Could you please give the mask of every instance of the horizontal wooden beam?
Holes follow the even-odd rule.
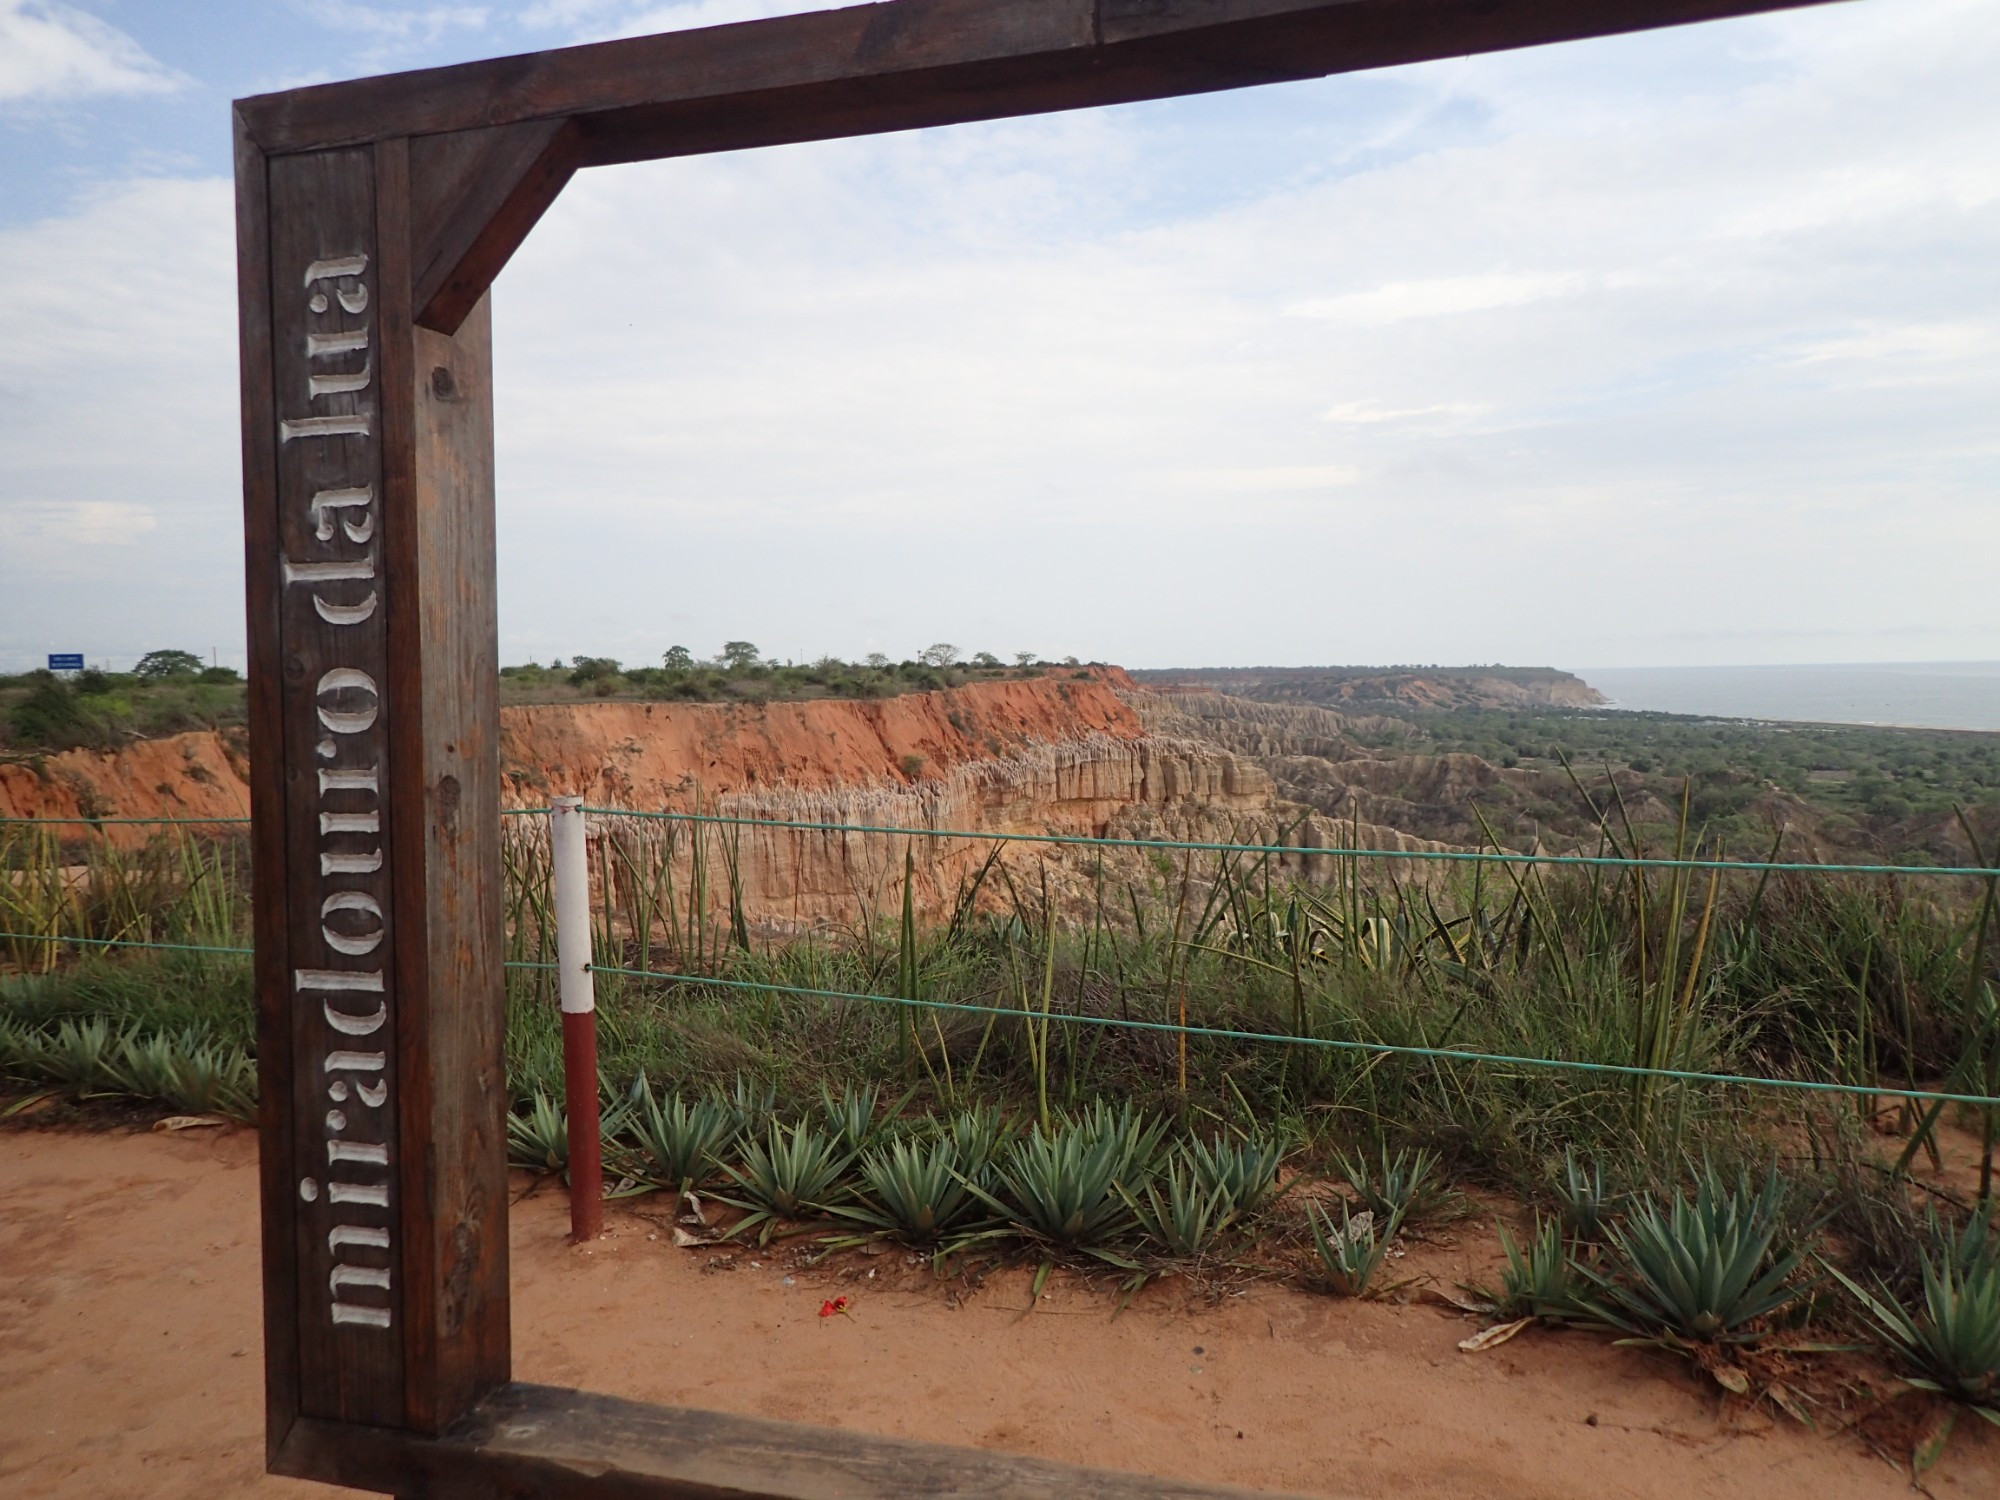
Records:
[[[515,1383],[493,1393],[452,1429],[436,1439],[376,1428],[302,1420],[294,1425],[277,1451],[272,1471],[349,1487],[445,1500],[532,1496],[539,1500],[937,1500],[1247,1500],[1272,1493],[1066,1465],[1046,1460],[705,1411],[658,1407],[560,1388]]]
[[[251,137],[267,153],[278,154],[372,141],[575,118],[591,142],[586,165],[922,127],[1203,92],[1793,8],[1828,0],[889,0],[880,3],[590,45],[294,90],[240,101],[239,109]]]

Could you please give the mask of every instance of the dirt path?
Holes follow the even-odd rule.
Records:
[[[1023,1277],[997,1276],[958,1304],[895,1253],[856,1263],[839,1280],[763,1258],[722,1271],[713,1252],[674,1249],[664,1227],[626,1214],[591,1251],[567,1248],[562,1195],[549,1191],[519,1203],[513,1225],[517,1374],[637,1397],[1323,1495],[1425,1497],[1757,1496],[1764,1500],[1906,1495],[1907,1481],[1853,1444],[1722,1407],[1669,1363],[1580,1334],[1528,1335],[1480,1357],[1455,1350],[1470,1325],[1430,1308],[1356,1305],[1265,1286],[1211,1307],[1170,1287],[1152,1291],[1114,1321],[1105,1296],[1064,1282],[1029,1316]],[[262,1474],[254,1140],[247,1132],[141,1135],[0,1131],[0,1494],[25,1500],[215,1500],[332,1494]],[[2000,1433],[1966,1420],[1928,1486],[1940,1497],[2000,1495]],[[853,1297],[852,1316],[818,1317],[821,1302],[842,1290]]]

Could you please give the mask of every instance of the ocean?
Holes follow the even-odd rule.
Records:
[[[1577,675],[1611,699],[1614,708],[1734,718],[2000,731],[2000,662],[1922,662],[1813,665],[1574,669]]]

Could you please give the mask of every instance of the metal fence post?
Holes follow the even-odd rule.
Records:
[[[572,1241],[581,1242],[596,1238],[603,1228],[603,1190],[586,817],[581,796],[554,798],[549,808],[560,1003],[563,1021],[565,1100],[567,1114]]]

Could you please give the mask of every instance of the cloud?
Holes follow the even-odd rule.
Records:
[[[667,0],[536,0],[521,13],[521,22],[528,27],[561,29],[573,33],[577,40],[598,40],[708,27],[807,11],[837,8],[846,0]]]
[[[350,0],[293,0],[294,6],[354,47],[352,67],[379,69],[400,58],[432,48],[454,32],[480,32],[486,29],[492,12],[486,5],[434,5],[411,10],[391,9]]]
[[[0,0],[0,106],[51,102],[95,96],[173,92],[184,84],[180,75],[155,61],[130,36],[81,10],[49,0]]]
[[[1407,423],[1426,418],[1458,418],[1479,416],[1491,408],[1480,402],[1453,402],[1399,409],[1386,409],[1371,401],[1350,401],[1334,406],[1321,415],[1323,421],[1355,425],[1371,425],[1381,423]]]
[[[0,343],[0,620],[0,667],[47,648],[131,655],[183,633],[205,645],[241,640],[239,479],[237,453],[232,198],[228,181],[166,179],[116,183],[60,216],[0,231],[0,284],[9,287],[8,334]]]
[[[1297,302],[1285,309],[1290,316],[1363,326],[1380,326],[1409,320],[1515,307],[1583,290],[1584,278],[1574,273],[1530,274],[1492,272],[1473,275],[1395,282],[1365,291]]]
[[[1264,660],[1719,660],[1810,649],[1861,657],[1907,637],[1955,657],[2000,656],[2000,625],[1979,609],[1999,547],[2000,401],[1999,11],[1959,0],[1907,0],[1897,8],[1846,7],[1160,104],[591,171],[574,181],[495,287],[503,652],[655,659],[664,646],[749,638],[782,656],[914,650],[930,640],[1153,663]],[[0,617],[96,618],[107,650],[161,646],[161,624],[234,638],[238,579],[232,267],[226,183],[135,182],[0,239],[11,324],[0,349],[0,536],[35,530],[60,589],[0,545]],[[574,30],[739,17],[761,7],[549,1],[539,23]],[[106,505],[132,505],[157,522],[131,546],[72,536]]]
[[[73,557],[78,549],[137,546],[158,529],[158,517],[147,507],[129,502],[80,500],[67,502],[12,502],[6,507],[11,542],[46,559]]]

